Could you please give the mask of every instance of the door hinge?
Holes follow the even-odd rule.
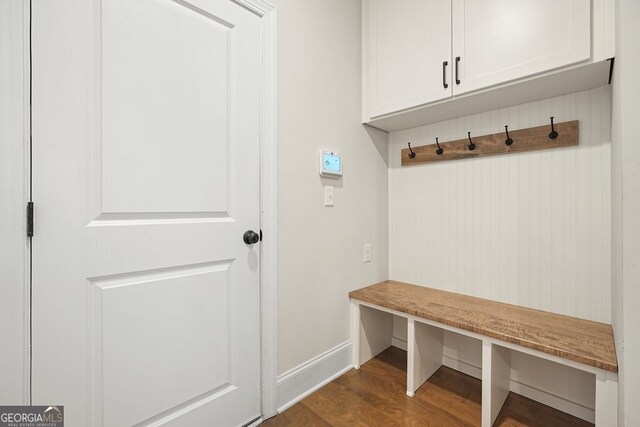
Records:
[[[263,237],[263,233],[261,229],[259,232],[260,237],[260,241],[262,241]]]
[[[28,237],[32,237],[34,233],[34,204],[31,200],[27,204],[27,235]]]

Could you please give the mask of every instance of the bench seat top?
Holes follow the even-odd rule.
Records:
[[[386,281],[356,290],[349,293],[350,298],[398,311],[536,350],[612,372],[618,371],[612,325],[523,307],[395,281]]]

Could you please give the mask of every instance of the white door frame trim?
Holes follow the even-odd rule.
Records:
[[[272,5],[262,0],[231,0],[246,7],[262,18],[262,53],[261,64],[262,70],[261,119],[260,130],[261,134],[260,153],[260,183],[261,229],[265,238],[261,243],[261,294],[260,298],[261,310],[261,412],[263,420],[277,414],[277,253],[277,143],[276,56],[276,10]]]
[[[260,193],[261,227],[264,237],[261,247],[261,293],[260,297],[261,311],[260,315],[261,325],[261,412],[263,420],[277,414],[276,390],[277,380],[277,214],[276,107],[276,12],[273,6],[262,0],[230,0],[246,8],[262,18],[262,56],[261,61],[262,71],[260,165]],[[12,188],[23,187],[22,203],[13,202],[7,212],[8,217],[22,218],[22,228],[8,221],[2,223],[12,228],[6,231],[24,238],[25,207],[29,196],[29,55],[29,0],[22,0],[22,19],[12,19],[7,31],[23,34],[22,45],[15,49],[22,49],[23,65],[23,97],[20,103],[15,103],[10,107],[25,117],[24,122],[17,124],[23,134],[23,151],[15,150],[12,156],[3,156],[0,160],[3,170],[9,171],[12,181],[8,187],[0,187],[2,199],[15,195],[4,193]],[[24,310],[25,314],[23,371],[24,375],[24,386],[21,396],[24,404],[28,404],[29,398],[29,302],[28,281],[29,275],[28,242],[25,238],[25,244],[15,262],[24,263],[24,268],[12,270],[7,277],[9,283],[21,288],[17,291],[24,294]],[[15,248],[5,248],[12,261]]]
[[[21,379],[0,377],[0,381],[9,381],[0,397],[0,404],[29,404],[30,389],[29,370],[29,242],[26,236],[26,205],[29,198],[29,131],[30,126],[29,95],[29,1],[3,3],[0,8],[2,26],[0,41],[3,45],[1,61],[2,66],[0,83],[1,91],[5,96],[0,101],[0,170],[7,179],[0,187],[0,232],[3,257],[0,263],[2,270],[2,296],[0,300],[0,322],[10,328],[16,328],[16,334],[23,335],[20,345],[12,341],[18,337],[10,336],[7,345],[16,347],[0,351],[0,366],[12,366],[11,372],[19,372]]]

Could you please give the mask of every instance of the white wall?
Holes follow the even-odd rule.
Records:
[[[611,318],[611,256],[610,125],[611,103],[610,87],[606,86],[590,90],[433,124],[390,134],[390,275],[393,279],[608,323]],[[409,141],[415,146],[433,143],[435,135],[444,141],[466,137],[467,130],[478,136],[503,131],[506,124],[515,129],[547,124],[550,116],[555,116],[555,122],[578,119],[580,123],[579,147],[404,167],[400,165],[400,151]],[[593,375],[514,352],[512,359],[512,390],[593,422],[595,397]],[[481,364],[481,347],[456,334],[445,335],[444,363],[466,373],[479,375]],[[396,343],[406,339],[406,333],[396,319],[395,332]]]
[[[361,82],[360,71],[361,58],[360,0],[277,0],[278,26],[278,228],[278,372],[282,374],[350,339],[348,291],[387,279],[388,265],[387,134],[360,125]],[[345,176],[339,181],[322,178],[318,175],[319,151],[323,149],[335,150],[343,156]],[[335,207],[323,207],[323,185],[335,185]],[[363,247],[365,243],[373,243],[373,263],[363,263]]]
[[[624,285],[625,319],[632,325],[640,324],[638,316],[638,275],[631,276],[634,258],[626,258],[626,282],[622,282],[622,224],[624,218],[627,256],[640,239],[632,232],[638,213],[636,178],[638,153],[634,129],[640,115],[637,111],[637,57],[631,57],[632,41],[621,54],[619,33],[614,83],[614,131],[626,136],[624,163],[621,151],[612,157],[609,141],[611,97],[607,87],[452,120],[393,134],[389,149],[390,171],[390,277],[397,279],[596,320],[614,322],[619,358],[624,372],[623,356],[639,362],[638,339],[629,342],[622,352],[622,293]],[[273,0],[278,10],[279,150],[279,370],[280,375],[349,339],[346,291],[386,279],[386,136],[374,131],[365,132],[358,122],[360,107],[360,13],[358,1],[320,0],[311,1]],[[476,135],[501,131],[506,123],[513,129],[544,124],[552,114],[558,121],[580,119],[580,147],[404,168],[399,167],[399,151],[409,140],[414,145],[432,143],[435,135],[444,141],[464,137],[468,129]],[[336,191],[336,207],[322,207],[322,185],[330,183],[317,177],[317,152],[324,147],[340,151],[345,160],[345,176]],[[592,408],[593,391],[583,375],[561,369],[549,375],[579,392],[568,398],[587,409]],[[626,425],[637,425],[638,370],[629,365],[621,383],[626,386]],[[627,25],[621,25],[626,40],[638,40],[638,5],[631,0],[618,0],[618,7],[625,10]],[[554,389],[549,380],[531,374],[524,358],[518,379],[525,384],[567,397],[566,389]],[[473,345],[463,345],[466,351],[447,357],[475,365]],[[374,243],[374,263],[362,264],[362,243]],[[622,203],[622,163],[626,168],[624,217]],[[611,255],[613,259],[613,320],[611,310]],[[621,77],[625,55],[629,64]],[[339,236],[340,244],[333,245],[333,235]],[[628,327],[627,337],[631,337],[635,328]]]
[[[28,284],[25,279],[27,246],[25,223],[26,203],[24,177],[27,161],[24,136],[28,123],[27,106],[28,82],[26,78],[25,37],[23,25],[25,13],[25,2],[0,2],[0,405],[18,405],[28,403],[28,314],[26,310],[28,298]]]
[[[446,121],[390,134],[390,275],[393,279],[608,323],[611,319],[610,294],[611,274],[610,251],[610,87],[605,87]],[[414,146],[431,144],[436,136],[445,141],[462,138],[471,130],[472,136],[502,132],[506,123],[513,129],[542,125],[549,122],[550,115],[558,122],[577,119],[581,122],[579,147],[437,163],[407,167],[400,167],[400,151],[409,141]]]
[[[638,333],[640,322],[640,220],[640,145],[638,139],[638,128],[640,116],[640,83],[638,79],[640,72],[640,53],[637,44],[640,39],[640,3],[635,0],[616,0],[616,58],[613,80],[612,158],[612,301],[613,323],[619,366],[619,424],[630,427],[640,425],[640,409],[638,405],[640,398],[640,341]]]

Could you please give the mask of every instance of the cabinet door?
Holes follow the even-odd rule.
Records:
[[[460,94],[495,85],[590,59],[591,39],[590,11],[591,1],[584,0],[453,0],[453,43],[454,95]],[[456,61],[458,69],[460,84],[455,81]]]
[[[368,107],[368,116],[373,117],[443,99],[451,96],[451,0],[365,0],[364,7],[366,58],[365,67],[365,100],[364,105]]]

